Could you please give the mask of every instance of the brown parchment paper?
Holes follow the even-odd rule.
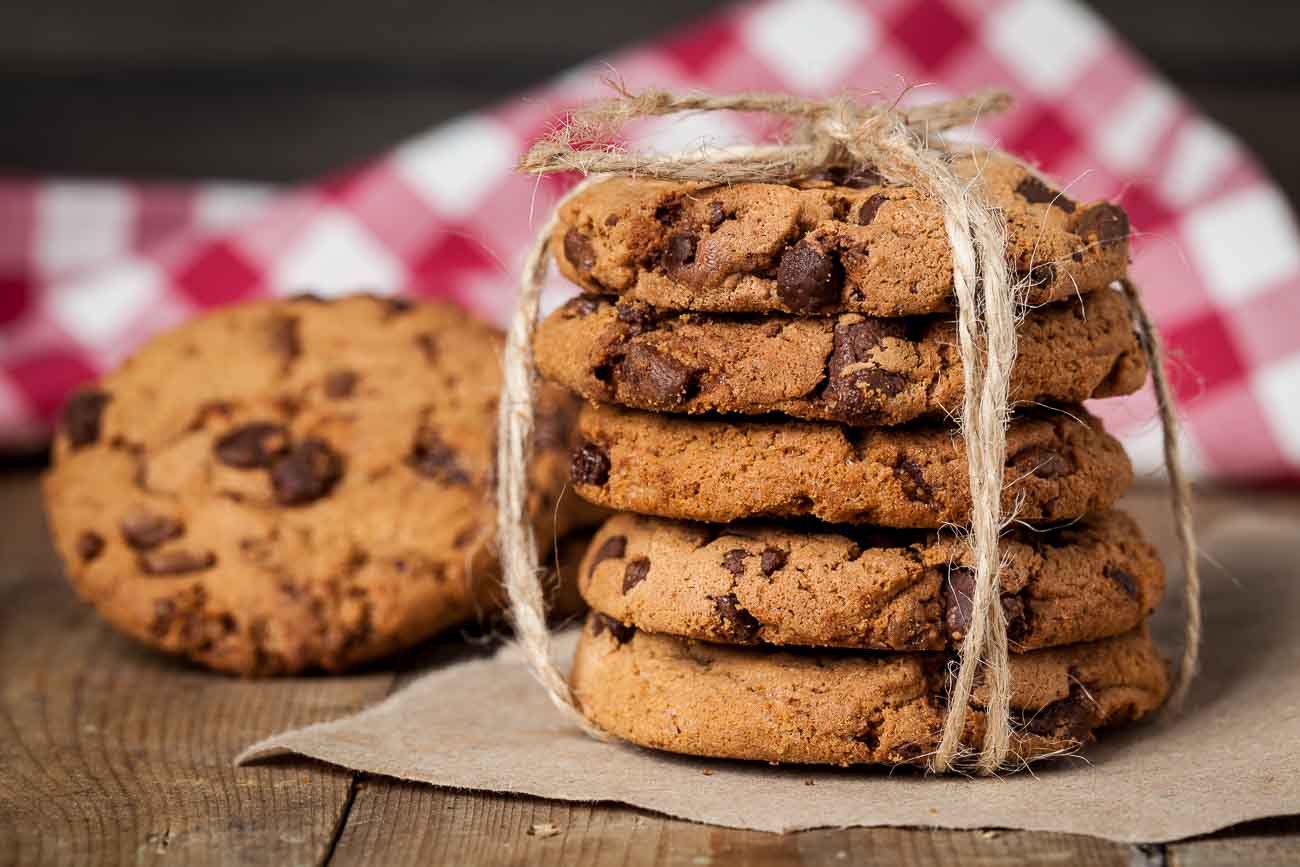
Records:
[[[939,778],[912,771],[848,770],[714,761],[656,753],[621,743],[599,743],[563,724],[510,647],[487,658],[462,649],[446,650],[438,666],[380,704],[353,716],[276,735],[247,748],[238,763],[292,752],[361,771],[451,787],[519,793],[565,800],[622,802],[677,817],[733,827],[780,832],[827,826],[919,825],[952,828],[993,827],[1083,833],[1125,842],[1165,842],[1268,816],[1300,812],[1300,519],[1256,516],[1225,519],[1206,538],[1205,646],[1203,672],[1183,713],[1129,731],[1111,732],[1081,757],[1034,766],[1034,771],[995,779]],[[1180,611],[1171,598],[1155,627],[1165,639],[1178,635]],[[560,642],[567,659],[577,633],[571,630]]]

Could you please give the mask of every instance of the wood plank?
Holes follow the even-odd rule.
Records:
[[[383,672],[347,677],[253,682],[217,676],[152,654],[109,631],[63,582],[45,534],[34,475],[0,476],[0,511],[8,525],[0,540],[0,783],[0,864],[91,863],[281,864],[314,862],[325,856],[351,796],[352,774],[337,769],[301,763],[266,764],[237,771],[230,762],[241,746],[277,730],[349,713],[384,696],[393,677]]]
[[[1264,820],[1243,825],[1228,834],[1171,844],[1167,848],[1167,867],[1218,867],[1222,865],[1237,865],[1241,867],[1273,867],[1277,865],[1300,863],[1300,817],[1284,817]]]
[[[479,867],[622,864],[630,867],[680,865],[873,865],[1057,863],[1097,867],[1141,863],[1136,848],[1077,835],[1012,832],[967,832],[903,829],[833,829],[781,835],[721,828],[673,819],[621,806],[577,804],[495,794],[463,793],[413,783],[367,778],[362,784],[330,862],[334,866],[364,864],[411,865],[451,863]]]

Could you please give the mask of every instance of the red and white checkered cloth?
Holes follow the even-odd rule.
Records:
[[[931,83],[908,94],[918,102],[997,85],[1017,96],[1013,112],[984,122],[975,134],[1034,161],[1061,181],[1075,199],[1106,197],[1122,202],[1135,228],[1133,272],[1180,363],[1177,389],[1184,404],[1188,461],[1202,479],[1300,482],[1300,245],[1288,203],[1247,152],[1183,100],[1090,12],[1070,0],[780,0],[741,5],[661,41],[588,64],[539,90],[445,124],[361,167],[289,192],[220,184],[189,188],[114,182],[0,181],[0,445],[42,437],[68,388],[116,363],[146,336],[213,306],[251,297],[310,289],[323,295],[365,289],[453,298],[494,321],[505,320],[519,264],[540,219],[566,185],[561,179],[537,181],[511,172],[516,157],[564,109],[603,92],[599,79],[612,70],[630,86],[725,92],[756,88],[819,95],[850,90],[896,95],[904,86]],[[1112,429],[1123,436],[1141,470],[1158,466],[1158,430],[1149,393],[1097,405]],[[747,117],[709,116],[651,122],[641,131],[663,147],[751,138],[758,130]],[[552,304],[565,289],[558,281],[550,290]]]

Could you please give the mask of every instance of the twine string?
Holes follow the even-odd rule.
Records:
[[[1006,227],[998,213],[984,205],[974,182],[961,181],[950,168],[947,148],[937,134],[1009,107],[1008,95],[994,90],[906,111],[893,106],[865,106],[847,99],[813,100],[782,94],[741,94],[727,97],[677,96],[653,89],[636,95],[616,84],[617,97],[576,110],[564,124],[536,143],[520,162],[520,170],[538,175],[577,170],[589,176],[566,200],[603,173],[721,184],[754,181],[786,182],[832,168],[872,168],[889,182],[913,184],[940,204],[953,259],[953,281],[958,304],[958,340],[964,375],[964,402],[959,424],[965,445],[971,494],[971,527],[967,535],[975,576],[971,623],[961,643],[939,746],[929,764],[938,773],[970,764],[963,737],[978,675],[983,674],[984,740],[973,767],[988,775],[1006,765],[1011,746],[1009,651],[999,589],[999,538],[1007,520],[1002,508],[1010,372],[1016,355],[1016,326],[1023,287],[1014,282],[1006,258]],[[519,298],[507,340],[498,450],[498,520],[504,577],[518,643],[532,672],[567,718],[596,738],[608,737],[582,714],[552,657],[535,542],[526,507],[528,445],[532,426],[533,368],[531,346],[558,208],[539,233],[523,270]],[[795,121],[790,143],[737,150],[702,148],[696,153],[660,155],[635,152],[613,143],[625,123],[636,118],[699,111],[741,111],[783,116]],[[1184,654],[1181,693],[1194,672],[1200,625],[1189,497],[1179,463],[1173,406],[1161,361],[1158,337],[1135,292],[1125,291],[1136,313],[1160,399],[1166,451],[1184,560],[1189,564],[1187,649]]]

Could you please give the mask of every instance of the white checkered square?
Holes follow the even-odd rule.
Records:
[[[745,23],[744,37],[754,52],[785,79],[792,88],[806,92],[814,92],[834,87],[878,41],[879,35],[874,21],[860,5],[842,0],[780,0],[759,6]]]
[[[1190,118],[1177,132],[1168,153],[1163,156],[1163,172],[1160,183],[1160,191],[1172,205],[1185,205],[1209,190],[1222,174],[1239,156],[1237,145],[1218,125],[1201,118]]]
[[[1263,412],[1269,423],[1280,449],[1291,461],[1300,463],[1300,352],[1260,370],[1252,378],[1253,389],[1258,397]]]
[[[393,156],[393,169],[429,200],[439,212],[448,217],[463,217],[480,205],[486,193],[511,172],[522,145],[507,128],[488,116],[470,116],[441,126],[399,148]]]
[[[1089,10],[1069,0],[1016,0],[996,11],[987,19],[984,32],[985,40],[1003,63],[1016,72],[1026,86],[1040,93],[1060,97],[1075,83],[1079,76],[1105,49],[1108,39],[1105,27]]]
[[[1114,169],[1133,171],[1142,168],[1154,155],[1156,145],[1177,116],[1177,97],[1162,81],[1152,79],[1142,82],[1132,89],[1118,107],[1095,127],[1094,145]]]
[[[1197,265],[1210,292],[1225,304],[1237,303],[1300,270],[1300,242],[1286,201],[1275,188],[1256,186],[1220,198],[1195,210],[1183,220],[1182,227],[1188,254]]]
[[[103,351],[164,297],[164,276],[158,265],[151,261],[135,258],[116,261],[113,267],[57,284],[49,291],[48,308],[52,320],[74,338],[94,351]]]
[[[322,213],[277,261],[272,271],[271,288],[278,293],[308,291],[327,296],[339,295],[359,291],[389,292],[398,289],[404,281],[404,267],[349,214],[335,209]]]
[[[134,197],[127,186],[118,184],[81,182],[77,183],[54,182],[38,193],[36,205],[36,248],[34,252],[37,266],[48,274],[57,274],[105,261],[131,248],[131,234],[134,227]]]

